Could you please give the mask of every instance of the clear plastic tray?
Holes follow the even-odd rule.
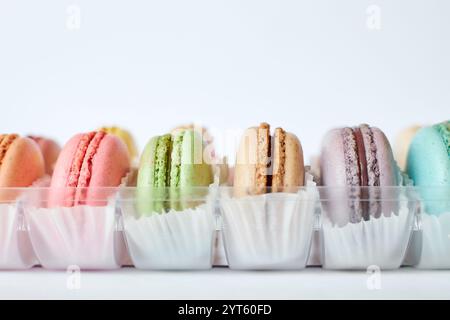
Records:
[[[127,253],[120,224],[120,212],[117,207],[117,200],[118,188],[90,188],[90,199],[89,204],[83,202],[75,204],[65,200],[64,206],[51,206],[48,201],[50,192],[56,192],[49,188],[27,189],[24,209],[27,222],[29,235],[35,252],[41,265],[48,269],[65,269],[74,267],[86,270],[104,270],[120,268],[126,259]],[[76,192],[86,194],[87,190],[70,188],[56,190],[61,194],[69,195]]]
[[[403,263],[419,211],[420,206],[417,194],[413,188],[403,187],[368,187],[346,188],[330,188],[320,187],[321,217],[320,223],[322,267],[326,269],[348,270],[375,267],[381,269],[398,269]]]
[[[66,269],[70,267],[95,270],[115,269],[130,263],[141,269],[156,270],[185,270],[208,269],[213,266],[214,251],[219,243],[216,236],[221,234],[229,267],[233,269],[254,270],[304,269],[310,256],[312,234],[319,235],[320,264],[327,269],[343,270],[360,269],[376,266],[382,269],[396,269],[405,264],[423,269],[450,269],[450,187],[424,189],[412,187],[331,188],[310,186],[283,193],[270,193],[254,196],[234,197],[233,188],[212,186],[208,188],[193,188],[187,193],[175,192],[177,198],[167,196],[171,191],[154,192],[146,201],[160,204],[166,202],[178,210],[143,214],[137,210],[137,189],[133,187],[90,189],[91,201],[73,206],[69,203],[58,207],[50,207],[48,203],[50,188],[0,188],[0,270],[18,270],[40,265],[49,269]],[[86,194],[87,190],[67,190],[58,192]],[[438,212],[430,207],[430,203],[437,203]]]
[[[28,227],[26,223],[24,214],[22,196],[26,189],[1,188],[0,191],[0,270],[15,270],[28,269],[39,263],[36,257],[29,238]]]
[[[140,189],[140,194],[148,192],[148,197],[145,197],[146,207],[153,208],[158,208],[157,211],[150,210],[144,211],[138,209],[139,198],[136,194],[137,188],[124,188],[120,190],[119,205],[123,215],[123,223],[127,245],[132,261],[136,268],[158,270],[187,270],[210,269],[213,264],[213,253],[216,229],[216,218],[214,214],[216,187],[195,187],[187,191],[167,188],[146,190]]]
[[[413,234],[413,239],[408,254],[410,264],[421,269],[450,269],[450,187],[430,187],[426,188],[414,188],[417,193],[420,200],[420,214],[418,215],[416,231]]]
[[[308,260],[315,221],[319,203],[317,190],[314,186],[306,188],[297,188],[288,193],[271,193],[241,197],[234,197],[234,188],[221,188],[220,197],[220,206],[222,218],[225,249],[229,267],[233,269],[254,270],[279,270],[283,269],[292,270],[305,268]]]

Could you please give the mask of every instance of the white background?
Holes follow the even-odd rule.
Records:
[[[0,86],[1,132],[12,132],[42,134],[57,138],[62,144],[74,133],[93,129],[104,124],[117,124],[130,129],[137,139],[141,148],[152,135],[164,133],[180,123],[191,122],[205,123],[216,133],[228,129],[243,128],[266,121],[294,132],[301,138],[307,158],[318,151],[321,138],[330,127],[366,122],[381,127],[391,139],[403,128],[412,124],[439,122],[450,118],[450,2],[445,0],[371,0],[317,0],[313,1],[223,0],[111,1],[103,0],[41,1],[0,0]],[[381,30],[371,30],[367,25],[369,4],[380,7]],[[76,9],[80,9],[80,25],[77,29]]]

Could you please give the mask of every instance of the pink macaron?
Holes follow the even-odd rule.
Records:
[[[50,176],[52,175],[56,161],[57,161],[61,148],[56,141],[40,136],[29,135],[28,137],[36,142],[41,150],[42,154],[44,158],[46,174]]]
[[[71,206],[87,204],[88,205],[104,205],[107,198],[111,193],[110,187],[116,187],[120,184],[122,179],[130,171],[130,159],[126,145],[118,138],[104,132],[99,131],[75,135],[74,137],[69,140],[62,150],[56,163],[52,178],[49,200],[49,206]]]

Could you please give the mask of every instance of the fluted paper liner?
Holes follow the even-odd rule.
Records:
[[[64,269],[74,266],[84,269],[98,270],[119,268],[126,254],[126,249],[123,238],[118,226],[113,198],[106,206],[96,207],[87,205],[71,207],[41,208],[26,207],[26,215],[29,226],[29,234],[37,256],[43,267],[50,269]]]
[[[44,191],[36,194],[30,193],[29,198],[25,203],[25,214],[29,229],[29,235],[35,252],[41,265],[45,268],[62,270],[71,267],[90,270],[104,270],[120,268],[126,260],[127,252],[120,224],[120,215],[116,210],[116,196],[117,192],[113,192],[104,206],[79,205],[71,207],[61,207],[45,208],[47,193]],[[130,174],[122,180],[124,184]]]
[[[217,222],[217,228],[214,241],[213,267],[227,267],[228,265],[223,238],[223,236],[221,228],[221,219],[219,218]]]
[[[420,218],[421,224],[420,236],[421,240],[416,243],[414,249],[418,255],[418,262],[416,267],[426,269],[450,269],[450,212],[449,212],[438,215],[422,214]]]
[[[0,269],[13,270],[28,269],[38,264],[38,261],[32,247],[28,233],[28,226],[24,216],[22,202],[24,190],[12,188],[11,195],[17,194],[17,199],[11,203],[4,203],[0,204]],[[38,188],[48,186],[50,179],[47,175],[32,184],[29,188]]]
[[[163,214],[157,214],[136,218],[130,215],[124,218],[124,224],[127,243],[132,260],[137,268],[144,269],[159,269],[164,270],[187,269],[208,269],[212,267],[213,238],[215,231],[215,220],[207,205],[202,205],[194,209],[189,209],[179,212],[173,211]]]
[[[450,212],[445,212],[438,215],[430,214],[425,211],[418,216],[417,226],[413,232],[411,244],[408,250],[406,262],[407,265],[422,269],[450,269]],[[405,174],[403,173],[404,185],[409,186],[413,186],[413,181]],[[422,209],[427,207],[422,202]],[[445,199],[435,201],[445,202]],[[420,200],[420,193],[416,195]]]
[[[144,269],[167,270],[183,270],[206,269],[213,268],[213,257],[216,241],[216,220],[214,214],[214,203],[219,182],[220,172],[218,167],[214,167],[214,182],[208,187],[208,193],[205,197],[204,203],[196,207],[178,211],[172,210],[165,213],[156,213],[149,215],[138,215],[134,205],[122,205],[124,228],[127,246],[133,263],[137,268]]]
[[[382,269],[395,269],[400,267],[404,259],[413,228],[415,216],[415,211],[408,207],[408,199],[402,194],[399,201],[400,206],[397,213],[382,214],[379,218],[372,217],[367,221],[361,221],[357,223],[349,223],[342,227],[334,224],[327,218],[327,214],[322,214],[322,259],[323,267],[329,269],[365,269],[371,266],[376,266]]]
[[[239,198],[234,198],[223,194],[220,202],[223,219],[223,231],[226,253],[230,268],[250,270],[291,269],[300,269],[305,268],[309,254],[314,224],[314,214],[318,198],[318,193],[316,187],[310,187],[295,193],[271,193],[262,195]]]

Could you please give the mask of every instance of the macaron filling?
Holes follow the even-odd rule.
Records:
[[[380,170],[377,155],[377,147],[375,141],[373,132],[371,128],[367,125],[361,125],[359,128],[362,134],[364,141],[365,155],[367,167],[367,176],[368,174],[367,185],[370,186],[380,186]]]
[[[358,163],[358,157],[356,141],[352,128],[344,128],[342,131],[342,136],[344,148],[344,158],[346,174],[346,180],[348,186],[361,186],[360,179],[360,167]]]
[[[344,153],[346,168],[346,174],[347,184],[350,186],[380,186],[380,172],[377,159],[377,150],[372,130],[367,125],[363,125],[356,128],[344,128],[342,132],[344,147]]]
[[[256,176],[256,185],[258,193],[264,193],[268,187],[272,186],[272,175],[270,174],[271,162],[272,147],[270,131],[270,126],[266,123],[262,123],[259,127],[257,135],[257,153]]]
[[[360,186],[368,186],[368,168],[366,155],[366,151],[363,134],[360,128],[354,128],[353,131],[354,139],[355,137],[356,147],[357,163],[359,167],[358,169],[359,175]]]
[[[14,134],[10,134],[8,135],[3,135],[1,140],[0,143],[0,167],[2,164],[4,159],[9,148],[18,137],[18,135]]]
[[[170,183],[170,166],[171,160],[170,158],[172,146],[172,139],[171,135],[164,135],[159,138],[157,143],[155,155],[154,175],[153,179],[154,187],[161,188],[168,187]]]
[[[273,172],[272,181],[273,192],[278,192],[283,190],[285,174],[286,170],[285,163],[286,165],[286,133],[282,128],[277,128],[275,132],[274,139],[274,151],[273,153],[276,158],[275,163],[276,163],[276,167]]]
[[[173,149],[171,155],[171,159],[170,180],[170,186],[173,187],[179,187],[180,185],[181,166],[182,148],[185,132],[181,132],[177,134],[176,134],[173,140]]]
[[[342,132],[344,147],[344,155],[345,159],[347,184],[352,187],[357,187],[380,186],[380,173],[377,158],[377,150],[373,133],[369,126],[365,125],[354,128],[344,128]],[[350,198],[356,200],[351,202],[351,208],[354,215],[350,220],[354,222],[358,222],[361,215],[367,221],[372,214],[376,214],[379,210],[379,203],[376,201],[367,201],[372,198],[377,199],[378,197],[377,193],[364,188],[362,189],[356,189],[351,191]]]

